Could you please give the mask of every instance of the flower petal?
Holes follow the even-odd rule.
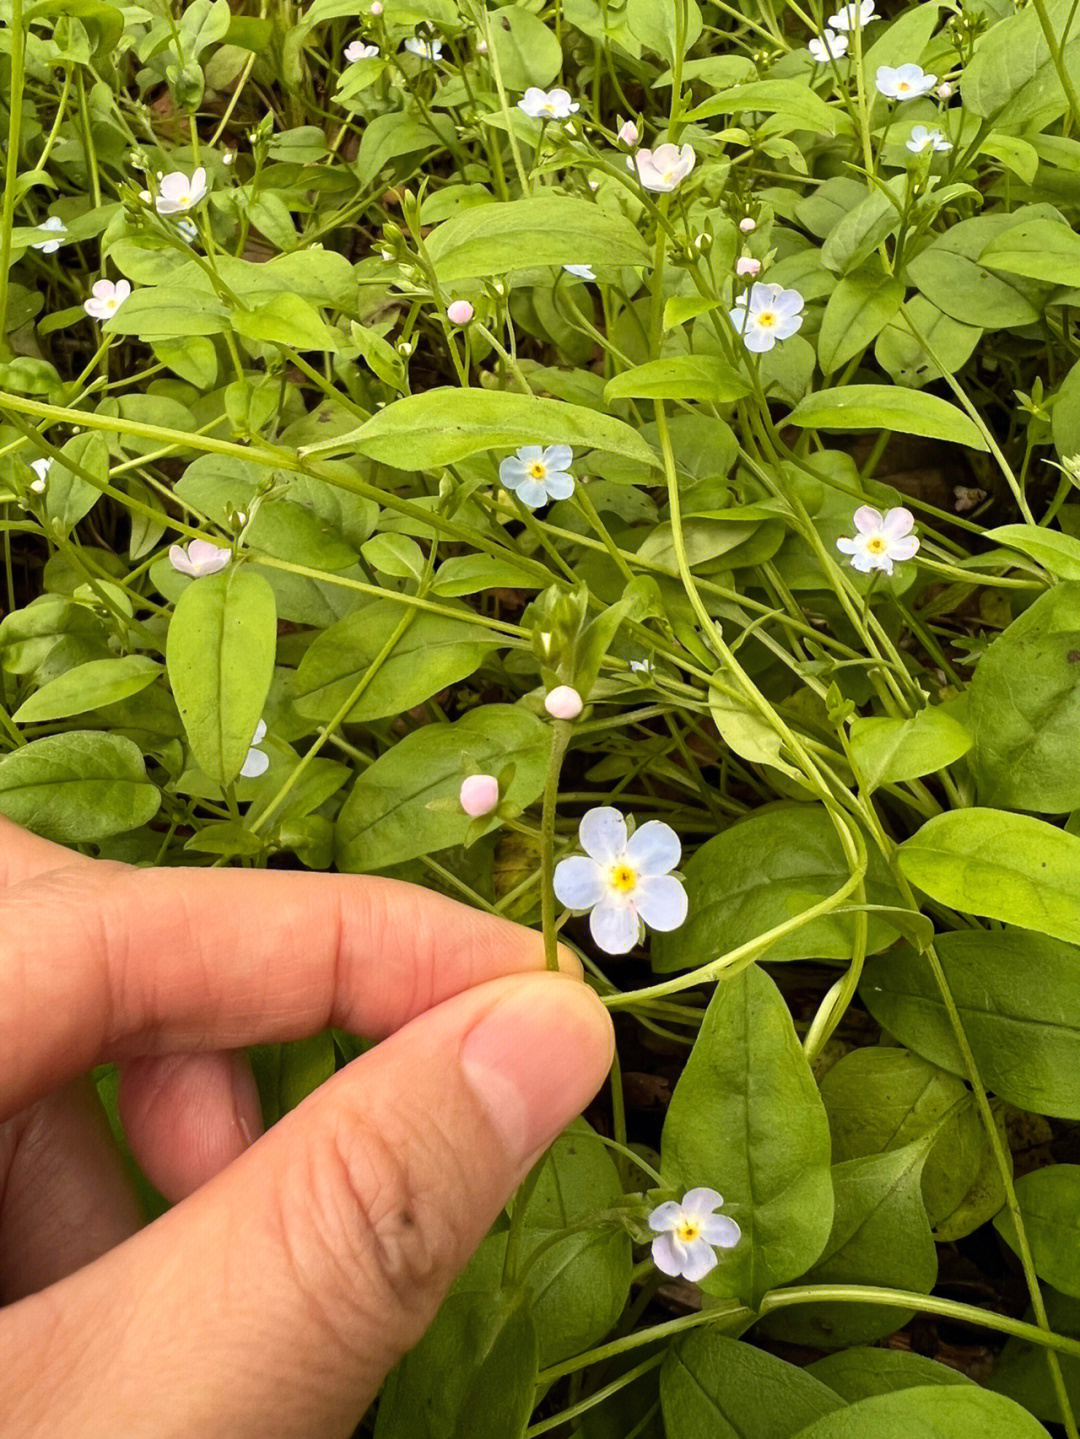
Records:
[[[633,904],[641,918],[649,928],[663,932],[677,929],[686,919],[688,908],[688,898],[682,883],[671,875],[642,877],[633,892]]]
[[[513,490],[528,478],[528,468],[516,455],[502,459],[499,468],[499,480],[507,490]]]
[[[546,487],[544,483],[528,477],[519,483],[516,490],[517,497],[528,509],[536,509],[547,503],[548,495]]]
[[[698,1282],[716,1267],[718,1260],[714,1250],[703,1237],[691,1241],[684,1246],[687,1257],[682,1268],[682,1275],[688,1282]]]
[[[589,910],[603,900],[607,892],[604,870],[595,860],[584,856],[574,856],[560,861],[556,866],[553,878],[554,894],[561,904],[572,910]]]
[[[610,864],[621,856],[627,845],[626,824],[620,811],[610,806],[594,807],[586,812],[579,825],[579,841],[585,853],[601,863]]]
[[[742,1231],[735,1221],[724,1215],[713,1214],[707,1217],[701,1226],[702,1238],[711,1245],[725,1249],[733,1248],[738,1244],[742,1236]]]
[[[775,346],[776,336],[773,330],[751,325],[743,336],[746,349],[754,353],[767,353]]]
[[[630,838],[625,847],[626,858],[641,877],[665,875],[677,866],[681,857],[681,844],[675,831],[663,821],[654,820],[641,825]]]
[[[591,911],[589,929],[594,941],[606,954],[626,954],[633,949],[638,940],[639,926],[637,912],[633,904],[620,897],[609,895]]]
[[[682,1201],[683,1211],[689,1216],[699,1220],[711,1214],[724,1203],[722,1196],[714,1189],[706,1187],[699,1187],[687,1192]]]
[[[269,756],[264,752],[256,748],[251,748],[240,771],[240,775],[245,778],[258,778],[267,771],[270,762]]]
[[[898,539],[908,535],[914,529],[915,519],[911,512],[903,507],[894,507],[885,514],[881,527],[883,533],[890,539]]]
[[[542,454],[542,461],[549,471],[565,471],[573,462],[573,451],[570,446],[563,444],[557,444],[546,448]]]
[[[544,483],[549,497],[554,500],[561,500],[568,499],[573,493],[575,486],[574,476],[564,472],[549,472]]]
[[[653,1262],[661,1272],[673,1277],[681,1274],[685,1251],[671,1233],[663,1233],[653,1240],[651,1247]]]
[[[836,541],[836,545],[837,549],[846,554],[854,554],[861,549],[859,540],[847,537],[839,537]]]
[[[889,555],[893,560],[900,561],[911,559],[916,554],[920,547],[919,538],[913,535],[908,535],[891,541],[889,548]]]
[[[854,513],[853,520],[856,530],[865,535],[880,531],[884,522],[880,511],[870,506],[861,506]]]
[[[649,1227],[656,1232],[666,1232],[672,1230],[683,1220],[683,1206],[676,1201],[667,1201],[656,1208],[649,1214],[648,1221]]]

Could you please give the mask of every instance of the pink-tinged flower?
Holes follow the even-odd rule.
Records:
[[[556,897],[572,911],[590,911],[589,928],[594,942],[608,954],[627,954],[644,934],[643,925],[658,931],[673,931],[685,921],[688,905],[686,892],[680,880],[670,873],[679,863],[682,847],[674,829],[660,821],[648,821],[629,836],[623,815],[612,806],[589,809],[579,825],[579,841],[586,854],[559,861],[552,883]]]
[[[471,303],[463,299],[452,301],[448,306],[446,313],[451,323],[460,326],[466,325],[474,318],[474,308]]]
[[[886,98],[901,102],[919,98],[927,94],[937,86],[937,76],[923,71],[919,64],[907,63],[898,67],[880,66],[876,73],[875,82],[878,92]]]
[[[175,570],[196,579],[219,572],[228,565],[232,557],[231,551],[220,547],[208,541],[197,539],[191,541],[186,548],[178,544],[171,545],[169,552],[169,560]]]
[[[380,0],[373,0],[373,3],[371,4],[369,13],[373,16],[377,17],[382,15],[384,7]]]
[[[756,221],[751,217],[747,216],[740,220],[738,226],[741,233],[746,234],[752,233],[756,228]]]
[[[695,150],[688,144],[677,146],[667,142],[654,151],[644,147],[631,156],[627,156],[627,167],[636,172],[643,188],[652,192],[672,192],[690,174],[696,162]]]
[[[490,814],[498,805],[500,796],[498,779],[494,776],[487,774],[478,774],[467,777],[461,784],[459,796],[461,807],[469,817],[478,818]]]
[[[267,727],[264,721],[260,720],[254,733],[248,753],[240,772],[240,776],[244,778],[257,778],[264,774],[268,768],[270,763],[269,756],[258,747],[266,737]]]
[[[658,1236],[652,1243],[652,1257],[658,1269],[669,1276],[680,1276],[691,1282],[699,1282],[716,1266],[718,1259],[714,1249],[731,1249],[741,1240],[741,1231],[736,1221],[714,1212],[723,1202],[721,1195],[708,1187],[688,1191],[681,1202],[672,1201],[659,1205],[649,1216],[648,1225]]]
[[[913,515],[904,507],[893,507],[883,515],[875,507],[863,506],[855,511],[853,521],[857,534],[853,537],[839,537],[835,543],[841,552],[851,556],[850,564],[864,574],[878,569],[892,575],[894,562],[912,559],[920,547],[920,540],[912,533],[915,523]]]
[[[640,137],[639,131],[635,122],[631,120],[627,120],[621,126],[618,132],[618,138],[621,143],[631,148],[637,145]]]
[[[795,289],[784,289],[781,285],[755,282],[748,296],[742,295],[728,314],[733,326],[742,337],[747,349],[753,353],[769,352],[777,342],[791,337],[802,327],[804,299]]]
[[[83,308],[88,315],[102,322],[111,318],[131,293],[130,283],[126,280],[121,280],[115,284],[107,279],[96,281],[92,288],[92,295],[84,303]]]
[[[942,82],[938,87],[936,93],[938,98],[944,101],[950,100],[954,92],[954,88],[952,84],[948,82]]]
[[[184,213],[192,209],[205,198],[208,192],[207,175],[205,168],[197,167],[189,178],[184,172],[177,171],[160,177],[158,193],[153,202],[158,214],[164,216]],[[151,197],[149,191],[141,191],[141,198],[149,204]]]
[[[569,685],[559,685],[548,692],[544,701],[545,710],[554,718],[568,721],[575,719],[582,713],[583,701],[578,691]]]
[[[762,264],[760,260],[752,257],[744,256],[738,259],[735,266],[736,274],[742,276],[746,275],[755,276],[761,272]]]
[[[352,64],[368,59],[376,58],[380,54],[378,45],[364,43],[360,40],[354,40],[345,48],[344,58],[347,63]]]

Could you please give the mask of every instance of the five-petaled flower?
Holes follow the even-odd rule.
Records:
[[[30,462],[30,467],[36,478],[30,483],[30,488],[34,493],[43,494],[46,488],[48,473],[53,463],[52,457],[41,457]]]
[[[853,0],[853,3],[844,4],[828,21],[829,26],[838,31],[852,31],[858,28],[862,28],[877,18],[875,0]]]
[[[50,216],[40,224],[39,229],[61,237],[67,234],[65,223],[57,216]],[[31,248],[47,254],[55,253],[60,247],[62,240],[57,238],[34,242]]]
[[[835,543],[840,551],[851,556],[850,564],[864,574],[878,569],[892,575],[894,562],[912,559],[920,547],[920,540],[912,533],[915,521],[910,511],[903,507],[890,508],[883,516],[875,507],[863,506],[855,511],[853,521],[856,532],[855,537],[839,537]]]
[[[886,98],[901,102],[925,96],[937,86],[937,75],[925,73],[918,64],[908,63],[898,67],[880,66],[877,70],[875,80],[877,91]]]
[[[217,573],[228,565],[232,557],[231,551],[205,540],[193,539],[186,548],[176,543],[171,546],[169,552],[169,561],[174,569],[195,579]]]
[[[368,44],[360,40],[354,40],[345,48],[344,58],[347,63],[352,64],[363,60],[375,58],[379,55],[379,46],[372,44]]]
[[[953,146],[940,129],[935,128],[929,129],[923,125],[915,125],[905,147],[912,152],[918,154],[928,150],[935,152],[947,152],[952,150]]]
[[[741,335],[748,350],[755,353],[763,353],[771,350],[778,340],[786,340],[795,334],[802,326],[804,299],[797,290],[783,288],[780,284],[755,282],[748,296],[741,296],[729,316],[736,331]]]
[[[498,778],[489,774],[474,774],[466,778],[460,786],[459,801],[462,809],[469,817],[476,818],[486,816],[498,806],[500,796]]]
[[[827,30],[819,37],[811,38],[808,43],[809,51],[816,64],[825,64],[834,59],[841,59],[846,53],[849,46],[848,35],[841,30]]]
[[[558,901],[574,911],[590,911],[589,930],[598,947],[610,954],[627,954],[641,939],[643,924],[654,930],[669,931],[678,928],[686,919],[688,900],[682,882],[672,874],[681,857],[681,844],[673,828],[660,821],[647,821],[628,838],[626,822],[618,809],[607,806],[590,809],[579,824],[579,843],[586,854],[563,859],[557,864],[552,885]]]
[[[640,182],[644,189],[654,192],[672,192],[690,174],[696,162],[696,153],[690,144],[679,146],[666,142],[653,150],[643,147],[626,159],[628,168],[636,171]]]
[[[735,1247],[741,1238],[741,1230],[733,1219],[714,1213],[723,1202],[721,1194],[711,1188],[698,1188],[687,1192],[682,1201],[667,1201],[652,1211],[648,1220],[649,1226],[657,1235],[651,1245],[653,1261],[661,1272],[670,1276],[680,1276],[691,1282],[699,1282],[718,1264],[715,1248],[728,1249]]]
[[[536,509],[551,500],[565,500],[573,493],[575,482],[568,469],[573,460],[573,449],[566,445],[555,445],[544,448],[538,444],[520,447],[515,456],[504,458],[499,467],[499,478],[505,488],[516,493],[518,499],[529,509]]]
[[[587,264],[564,264],[562,268],[566,273],[586,281],[596,281],[596,276],[592,267]]]
[[[434,62],[440,61],[442,57],[442,41],[438,39],[426,39],[418,37],[411,37],[405,40],[405,50],[423,59]]]
[[[204,167],[197,167],[189,178],[184,172],[178,171],[159,176],[158,192],[153,201],[157,213],[162,216],[187,213],[202,201],[208,193],[207,173]],[[151,199],[150,192],[143,190],[140,195],[144,202],[149,203]]]
[[[536,86],[527,89],[522,99],[517,102],[517,107],[531,118],[546,120],[554,119],[559,120],[567,119],[580,108],[579,103],[572,100],[571,95],[563,88],[554,88],[549,93]]]
[[[248,753],[240,772],[241,777],[248,778],[257,778],[264,774],[268,768],[270,763],[269,756],[262,750],[258,748],[264,739],[267,732],[265,721],[260,720],[254,733]]]
[[[121,280],[115,284],[106,278],[93,283],[91,297],[84,302],[83,308],[87,315],[102,321],[111,318],[132,292],[130,284],[127,280]]]

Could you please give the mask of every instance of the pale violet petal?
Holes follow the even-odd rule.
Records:
[[[553,878],[553,887],[556,898],[569,909],[585,911],[592,908],[603,900],[607,892],[607,887],[604,870],[595,860],[581,855],[560,860],[556,867]]]
[[[778,323],[774,328],[774,334],[776,339],[781,341],[790,338],[798,332],[802,325],[804,317],[800,314],[781,316]]]
[[[673,1229],[683,1221],[683,1206],[675,1201],[668,1201],[660,1205],[651,1212],[648,1218],[649,1227],[656,1232],[666,1232]]]
[[[869,506],[860,506],[854,513],[853,520],[856,530],[865,535],[880,531],[883,524],[883,516],[876,508]]]
[[[524,480],[518,484],[516,492],[518,498],[528,509],[536,509],[544,505],[548,498],[547,490],[543,482],[530,478]]]
[[[627,844],[626,824],[621,813],[612,806],[594,807],[586,812],[579,825],[579,841],[586,854],[603,864],[613,863],[623,852]]]
[[[911,559],[917,552],[920,547],[920,540],[912,534],[890,541],[889,552],[890,556],[893,560],[900,561]]]
[[[573,462],[573,451],[570,446],[563,444],[557,444],[548,447],[543,453],[542,458],[543,462],[549,471],[565,471]]]
[[[542,446],[538,445],[529,445],[520,447],[515,457],[526,466],[530,465],[537,462],[543,462],[544,451]]]
[[[907,509],[903,507],[893,507],[884,516],[881,527],[882,533],[891,539],[898,539],[909,534],[914,527],[915,522],[913,514]]]
[[[684,1254],[683,1248],[671,1233],[662,1233],[652,1241],[651,1251],[654,1264],[664,1274],[674,1277],[681,1274]]]
[[[245,778],[256,778],[265,773],[269,766],[269,758],[262,750],[251,748],[240,771],[240,775]]]
[[[691,1190],[686,1193],[682,1201],[682,1209],[688,1215],[699,1221],[712,1213],[723,1204],[723,1197],[714,1189],[706,1187],[700,1187]]]
[[[564,500],[571,496],[575,487],[575,481],[573,476],[564,472],[549,472],[544,482],[549,497],[554,500]]]
[[[767,353],[775,346],[776,338],[774,331],[751,324],[744,335],[744,342],[748,350],[754,353]]]
[[[688,1282],[698,1282],[716,1267],[718,1261],[714,1250],[704,1238],[696,1238],[685,1245],[687,1256],[682,1268],[682,1275]]]
[[[671,875],[642,877],[633,891],[633,903],[640,917],[650,929],[665,932],[677,929],[686,919],[688,907],[687,894],[681,882]]]
[[[741,1227],[732,1219],[724,1215],[714,1214],[707,1217],[702,1224],[702,1238],[710,1245],[724,1249],[730,1249],[738,1244],[742,1236]]]
[[[593,940],[607,954],[625,954],[631,951],[637,942],[639,931],[637,912],[633,905],[621,898],[610,895],[592,910],[589,921],[589,927]]]
[[[528,468],[516,455],[502,460],[499,467],[499,479],[505,488],[513,490],[528,478]]]
[[[627,842],[625,851],[627,860],[641,877],[665,875],[677,866],[681,857],[681,844],[677,835],[671,827],[662,821],[652,820],[639,827]]]

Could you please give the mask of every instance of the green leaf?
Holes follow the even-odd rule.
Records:
[[[696,400],[718,404],[729,403],[750,393],[750,385],[733,367],[717,357],[708,355],[683,355],[648,362],[616,375],[604,388],[604,403],[627,398]]]
[[[276,608],[270,584],[251,568],[233,564],[223,572],[193,581],[181,595],[169,626],[166,655],[169,678],[194,757],[205,774],[224,787],[235,781],[248,753],[255,730],[263,714],[272,679],[276,647]]]
[[[807,804],[762,809],[706,842],[684,866],[690,917],[679,930],[652,939],[652,964],[659,973],[695,967],[731,951],[806,910],[840,888],[850,874],[836,831],[824,808]],[[812,958],[850,960],[854,938],[854,919],[850,916],[823,915],[772,945],[761,958],[771,961]],[[870,903],[902,907],[903,902],[879,853],[871,848],[866,886]],[[895,942],[895,931],[886,921],[870,916],[867,949],[871,954]]]
[[[881,242],[899,227],[902,213],[902,187],[906,182],[906,177],[899,177],[879,188],[875,187],[858,202],[842,209],[827,233],[827,238],[821,252],[821,260],[826,268],[840,274],[855,270],[867,260]]]
[[[920,294],[915,294],[906,305],[907,318],[900,316],[883,330],[875,346],[875,359],[897,384],[919,389],[946,374],[956,374],[970,357],[982,334],[981,329],[952,318]],[[908,319],[934,353],[941,365],[931,359],[909,325]]]
[[[42,837],[67,844],[98,840],[129,831],[147,823],[160,808],[161,794],[147,778],[142,754],[131,740],[120,735],[85,731],[74,731],[33,741],[0,759],[0,813]]]
[[[866,1398],[819,1420],[803,1430],[798,1439],[915,1439],[970,1439],[979,1434],[997,1439],[1047,1439],[1046,1430],[1018,1404],[973,1385],[929,1385]]]
[[[566,443],[577,449],[596,449],[628,458],[650,468],[658,465],[653,450],[630,425],[578,405],[506,392],[444,387],[405,397],[385,407],[355,431],[319,445],[310,446],[300,454],[358,451],[374,460],[405,470],[425,470],[456,462],[483,450],[515,448],[522,445]]]
[[[702,1283],[708,1294],[739,1297],[754,1303],[768,1290],[800,1276],[814,1263],[826,1242],[833,1213],[827,1120],[809,1065],[796,1035],[788,1008],[772,980],[755,965],[718,983],[689,1058],[675,1088],[663,1129],[661,1171],[675,1192],[706,1185],[724,1194],[724,1210],[742,1227],[742,1237],[736,1248],[721,1252],[719,1265]]]
[[[535,590],[543,587],[542,581],[533,573],[517,565],[512,559],[480,553],[450,557],[442,562],[435,574],[431,591],[437,595],[456,597],[495,588],[513,588]]]
[[[1042,1168],[1021,1176],[1016,1182],[1016,1191],[1036,1273],[1059,1292],[1074,1298],[1080,1298],[1080,1165],[1061,1163]],[[995,1219],[995,1228],[1014,1251],[1019,1254],[1019,1241],[1011,1214],[1006,1209]]]
[[[518,5],[508,5],[491,13],[489,23],[492,41],[504,86],[511,91],[523,91],[532,86],[546,88],[557,78],[562,66],[562,49],[555,34],[532,13]]]
[[[983,1081],[987,1088],[1021,1109],[1070,1120],[1080,1120],[1080,950],[1057,940],[1021,929],[987,930],[961,930],[937,936],[937,951]],[[915,951],[905,946],[868,962],[859,992],[865,1006],[884,1029],[933,1063],[966,1078],[966,1068],[931,971]]]
[[[670,1348],[660,1376],[664,1421],[668,1439],[787,1439],[816,1419],[843,1407],[843,1402],[833,1391],[806,1371],[748,1343],[724,1336],[711,1326],[683,1334]]]
[[[1076,729],[1080,719],[1080,584],[1062,582],[1041,596],[990,645],[977,666],[970,688],[968,714],[975,741],[969,761],[977,782],[980,802],[1004,808],[1063,813],[1080,806],[1080,768],[1075,764]]]
[[[788,416],[786,422],[804,428],[846,431],[885,430],[933,438],[982,450],[987,450],[986,441],[972,420],[955,406],[938,397],[921,392],[898,391],[890,386],[858,384],[819,391],[804,398]]]
[[[1068,110],[1068,102],[1037,11],[1033,8],[1007,15],[977,39],[971,62],[964,71],[964,106],[972,114],[986,118],[994,118],[998,129],[1021,130],[1032,122],[1033,132],[1043,128]],[[1064,35],[1072,12],[1070,0],[1047,0],[1045,10],[1052,34]],[[1080,80],[1080,37],[1072,33],[1059,55],[1075,86]]]
[[[1028,1340],[1011,1337],[996,1361],[988,1386],[995,1391],[1007,1396],[1044,1421],[1060,1424],[1061,1410],[1049,1378],[1046,1348]],[[1080,1301],[1059,1294],[1047,1285],[1043,1288],[1048,1322],[1054,1333],[1074,1338],[1080,1335]],[[1058,1357],[1068,1396],[1074,1413],[1080,1409],[1080,1360],[1062,1352]],[[1035,1321],[1030,1306],[1024,1317],[1029,1324]]]
[[[872,343],[897,312],[904,297],[904,286],[899,280],[874,272],[860,270],[841,279],[827,303],[818,338],[818,356],[823,374],[828,375],[839,369]]]
[[[66,535],[94,508],[103,491],[78,474],[63,461],[68,460],[96,478],[104,485],[109,480],[109,460],[108,443],[104,434],[91,431],[73,436],[61,447],[59,459],[55,460],[48,471],[45,498],[45,512],[50,519],[58,522]]]
[[[1048,572],[1063,580],[1080,581],[1080,540],[1070,535],[1030,524],[1008,524],[984,532],[984,538],[1009,547],[1032,558]]]
[[[853,762],[863,788],[868,793],[885,783],[899,783],[935,773],[960,759],[972,747],[972,734],[943,708],[931,706],[920,711],[909,720],[880,717],[858,718],[852,722],[850,736]]]
[[[1043,300],[1051,288],[1020,277],[1013,278],[996,274],[981,263],[981,255],[990,242],[1017,222],[1013,215],[999,214],[977,217],[948,228],[907,264],[908,277],[931,303],[957,321],[987,329],[1016,327],[1034,323],[1042,318]],[[1048,207],[1033,207],[1026,213],[1030,216],[1056,213]]]
[[[1024,927],[1071,942],[1080,942],[1080,839],[1039,819],[986,808],[974,808],[937,815],[898,848],[899,863],[906,878],[936,901],[954,909]]]
[[[1067,223],[1037,218],[1026,223],[1012,226],[1002,234],[992,239],[982,252],[982,263],[989,269],[1017,274],[1057,285],[1073,287],[1080,286],[1080,239]]]
[[[373,664],[402,621],[403,607],[390,600],[376,600],[366,604],[320,634],[304,655],[295,677],[293,700],[298,712],[309,719],[330,720],[358,687],[362,678],[370,672],[370,678],[344,718],[351,723],[400,714],[473,673],[491,651],[506,641],[476,624],[440,615],[418,612],[387,658],[375,669]]]
[[[435,228],[425,244],[441,284],[446,285],[465,279],[503,274],[513,270],[570,263],[597,266],[630,266],[646,264],[649,254],[639,229],[622,214],[601,208],[598,204],[569,196],[549,194],[466,210]]]
[[[862,1399],[910,1388],[934,1385],[969,1386],[974,1382],[963,1373],[947,1365],[908,1351],[863,1347],[856,1347],[828,1355],[808,1366],[806,1371],[814,1376],[850,1404]]]
[[[502,800],[521,810],[533,802],[544,789],[550,743],[549,727],[529,711],[513,705],[488,705],[470,712],[453,724],[429,724],[398,741],[360,774],[337,819],[338,866],[352,873],[378,869],[465,842],[473,823],[457,803],[461,782],[476,765],[495,775],[512,763],[515,775]],[[498,827],[498,817],[490,816],[486,828]]]
[[[677,46],[679,39],[675,8],[664,0],[628,0],[626,7],[626,20],[631,32],[645,48],[661,56],[671,64],[675,63]],[[679,59],[696,43],[702,31],[702,19],[696,0],[692,0],[685,12],[686,20]]]
[[[187,287],[181,281],[170,284],[136,289],[102,328],[105,334],[137,336],[146,341],[174,339],[179,336],[207,336],[225,332],[229,326],[229,312],[225,305],[212,294],[203,293]]]
[[[382,170],[396,159],[436,148],[443,149],[453,134],[453,122],[445,115],[436,116],[432,125],[399,109],[372,118],[364,127],[355,163],[356,176],[362,188],[370,186]]]
[[[284,293],[250,310],[236,311],[233,315],[233,326],[238,333],[250,340],[262,343],[286,345],[299,351],[335,351],[338,346],[338,337],[325,323],[314,306],[298,295]]]
[[[827,103],[802,80],[773,79],[757,81],[723,90],[686,114],[683,118],[692,121],[701,120],[715,116],[758,111],[781,115],[795,127],[834,136],[843,121],[842,112]]]
[[[163,671],[160,664],[145,656],[132,655],[119,658],[95,660],[76,666],[47,684],[24,702],[12,717],[16,723],[25,724],[66,718],[121,700],[146,688]]]

